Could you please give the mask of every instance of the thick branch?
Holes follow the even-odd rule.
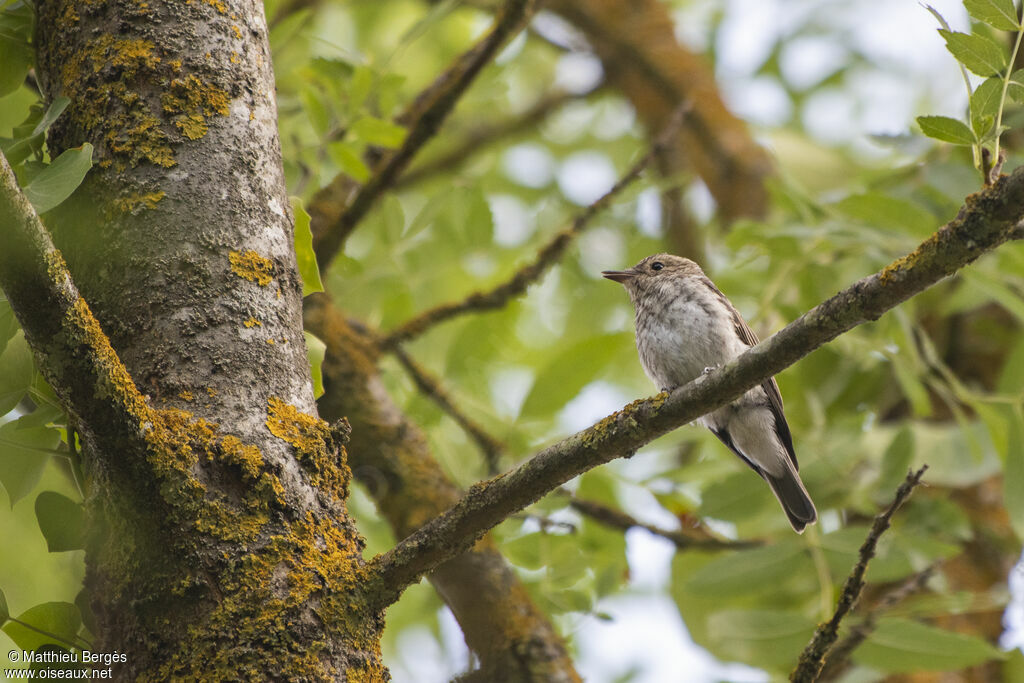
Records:
[[[402,343],[422,334],[431,327],[467,312],[478,312],[502,308],[513,298],[525,292],[529,285],[537,281],[558,261],[575,238],[588,227],[592,219],[611,204],[615,197],[636,180],[655,157],[671,143],[685,115],[690,109],[690,103],[685,103],[678,107],[670,121],[647,153],[630,168],[606,193],[578,214],[571,225],[554,236],[538,253],[534,261],[521,268],[508,280],[486,291],[475,292],[462,300],[441,305],[422,313],[401,325],[383,338],[380,343],[383,350],[390,350]]]
[[[535,8],[535,0],[507,0],[501,9],[490,32],[476,45],[457,59],[454,64],[418,96],[397,121],[408,128],[407,136],[399,149],[382,157],[375,167],[371,177],[345,205],[339,216],[327,224],[320,220],[313,220],[320,227],[314,236],[314,246],[321,270],[326,270],[336,254],[354,228],[374,205],[379,197],[393,186],[398,177],[416,154],[435,134],[458,100],[480,72],[506,42],[526,25]],[[315,203],[333,203],[331,199],[346,191],[347,179],[340,176],[316,196]]]
[[[877,543],[882,534],[889,528],[892,517],[910,495],[927,469],[926,465],[915,472],[908,472],[906,479],[898,488],[892,502],[886,510],[876,516],[874,523],[859,551],[859,559],[844,583],[836,609],[831,619],[817,628],[812,639],[801,654],[796,669],[792,672],[790,680],[796,683],[811,683],[818,678],[826,655],[837,638],[839,626],[843,619],[854,606],[865,584],[864,578],[869,562],[875,555]]]
[[[33,208],[18,186],[14,173],[4,156],[0,153],[0,259],[0,284],[32,348],[39,358],[56,360],[38,363],[52,387],[76,416],[90,426],[105,425],[110,431],[142,441],[138,426],[147,420],[149,409],[73,282],[62,257]]]
[[[878,272],[848,287],[728,364],[670,393],[636,401],[591,427],[550,446],[514,470],[477,485],[453,508],[373,561],[378,580],[397,597],[405,587],[445,559],[464,550],[484,532],[581,473],[619,457],[631,454],[650,441],[727,403],[839,335],[882,314],[1006,241],[1024,216],[1024,168],[969,198],[957,217],[928,238],[917,249]]]

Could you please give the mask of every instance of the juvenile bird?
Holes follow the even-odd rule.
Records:
[[[635,308],[636,341],[642,366],[648,377],[662,390],[671,390],[727,362],[759,341],[734,306],[693,261],[669,254],[657,254],[646,258],[632,268],[620,271],[602,271],[603,276],[624,285]],[[781,504],[794,530],[799,533],[818,518],[815,507],[798,475],[798,465],[778,386],[774,378],[770,378],[732,403],[702,417],[699,421],[766,481]]]

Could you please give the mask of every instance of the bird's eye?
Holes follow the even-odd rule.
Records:
[[[651,269],[655,271],[659,271],[663,269],[664,268],[664,264],[660,262],[655,262],[651,264]]]

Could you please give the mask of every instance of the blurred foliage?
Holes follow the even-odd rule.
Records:
[[[887,502],[908,468],[928,463],[930,489],[918,490],[884,539],[866,577],[875,589],[907,578],[936,562],[956,561],[981,542],[1007,569],[1016,559],[1024,529],[1024,243],[1009,244],[880,319],[843,336],[778,376],[805,481],[821,512],[820,524],[795,537],[765,485],[704,430],[684,427],[638,453],[571,482],[575,494],[657,523],[702,524],[723,537],[765,539],[764,547],[729,552],[677,552],[667,589],[694,640],[722,661],[741,661],[779,676],[790,669],[817,622],[827,617],[873,515]],[[719,226],[698,179],[655,176],[629,190],[578,239],[562,262],[524,297],[496,312],[465,316],[438,326],[407,346],[415,358],[442,378],[462,408],[507,445],[507,466],[653,389],[641,371],[632,342],[632,310],[623,290],[598,275],[666,248],[658,192],[674,183],[684,184],[686,203],[707,246],[706,270],[763,338],[838,290],[901,256],[951,217],[980,183],[967,148],[930,147],[911,135],[826,139],[817,113],[824,95],[857,105],[872,73],[901,79],[922,113],[943,95],[850,39],[851,14],[837,20],[822,2],[792,16],[787,31],[730,90],[770,86],[786,112],[758,130],[776,153],[779,173],[771,186],[773,213],[766,221]],[[617,93],[604,89],[566,104],[528,131],[476,146],[459,167],[434,174],[381,200],[322,279],[349,315],[386,332],[420,311],[504,281],[643,152],[647,136]],[[339,172],[364,182],[377,149],[400,145],[406,131],[392,121],[404,106],[483,31],[491,16],[471,3],[384,2],[299,4],[267,0],[288,190],[306,203]],[[66,420],[32,367],[6,302],[0,304],[0,480],[10,504],[0,515],[4,544],[0,583],[13,615],[40,613],[69,634],[89,634],[70,613],[83,569],[75,535],[52,530],[76,525],[75,453],[69,448]],[[539,604],[570,632],[585,614],[602,615],[602,598],[632,590],[625,537],[570,510],[566,496],[553,495],[496,529],[496,537]],[[1008,600],[1005,577],[971,587],[941,572],[926,593],[906,600],[888,613],[854,656],[857,680],[905,670],[962,668],[1002,657],[983,628],[949,624],[949,614],[999,614]],[[564,87],[588,91],[601,70],[569,28],[543,14],[535,30],[517,38],[484,73],[413,168],[451,150],[480,126],[514,119],[539,99]],[[486,475],[481,457],[459,426],[417,390],[398,364],[385,357],[381,369],[393,399],[427,431],[435,455],[452,478],[465,487]],[[385,649],[399,679],[407,670],[401,648],[415,636],[446,644],[438,597],[420,585],[389,610]],[[42,162],[42,144],[33,129],[44,117],[19,58],[0,62],[0,137],[24,140]],[[741,7],[695,2],[675,6],[684,35],[722,64],[722,37]],[[834,66],[810,80],[793,76],[787,46],[824,41],[840,48]],[[350,501],[371,552],[386,550],[394,540],[362,489]],[[1001,515],[982,508],[973,492],[1003,476]],[[1019,652],[1007,662],[1007,672],[1021,670]],[[7,629],[0,646],[24,637]],[[960,79],[953,61],[941,79]]]

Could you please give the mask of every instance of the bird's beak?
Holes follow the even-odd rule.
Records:
[[[633,268],[628,270],[620,271],[602,271],[602,276],[608,279],[624,284],[636,277],[638,274]]]

